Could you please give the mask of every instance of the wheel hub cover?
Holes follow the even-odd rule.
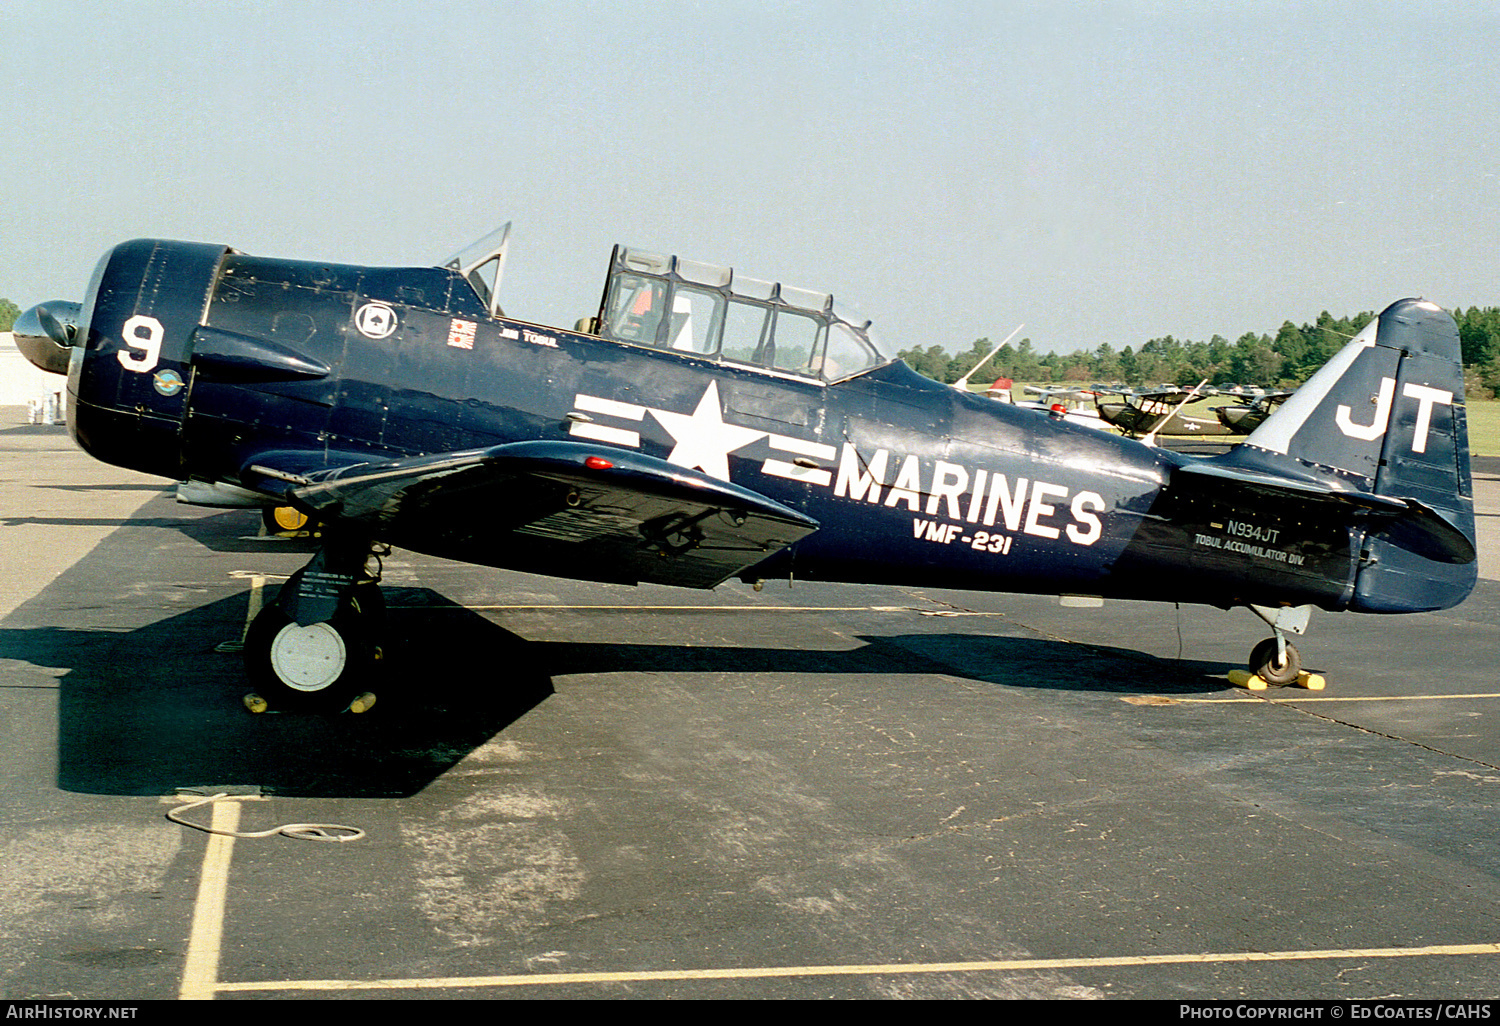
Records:
[[[290,623],[277,634],[271,646],[271,665],[278,678],[290,688],[304,692],[318,692],[333,684],[342,673],[347,661],[347,651],[343,638],[330,624],[321,622],[304,627]]]

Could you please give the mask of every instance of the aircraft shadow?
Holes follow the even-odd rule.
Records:
[[[311,534],[268,536],[263,532],[260,509],[233,509],[208,512],[199,511],[186,515],[168,491],[159,501],[164,505],[147,507],[157,516],[134,516],[106,523],[117,526],[146,527],[173,530],[213,552],[268,554],[296,553],[310,557],[319,547],[320,541]]]
[[[390,623],[388,671],[371,689],[400,715],[381,715],[380,705],[365,715],[251,715],[241,702],[248,689],[240,655],[213,651],[219,642],[238,638],[243,628],[244,597],[225,599],[131,632],[48,628],[0,629],[0,657],[66,670],[58,681],[58,787],[89,794],[162,795],[185,787],[258,786],[267,794],[327,797],[402,797],[414,794],[553,693],[534,646],[473,613],[437,601]]]
[[[381,677],[370,686],[381,699],[367,715],[251,715],[241,705],[248,686],[239,654],[216,652],[217,643],[238,638],[243,628],[244,597],[227,598],[133,631],[43,628],[0,629],[0,657],[65,670],[59,681],[58,786],[69,792],[156,796],[184,788],[258,786],[263,792],[290,796],[366,798],[411,796],[553,694],[553,677],[618,672],[755,674],[944,675],[1004,686],[1058,691],[1172,695],[1225,689],[1221,663],[1161,660],[1132,650],[1041,639],[954,633],[859,636],[860,647],[846,650],[527,640],[428,589],[388,588],[387,658]]]
[[[52,483],[33,485],[40,489],[79,493],[135,491],[156,493],[166,495],[172,494],[175,486],[161,483],[142,483],[64,484]]]
[[[624,672],[754,674],[946,675],[1009,686],[1059,691],[1135,694],[1199,694],[1230,689],[1224,675],[1231,665],[1215,661],[1160,658],[1135,649],[1006,634],[952,632],[854,636],[858,648],[832,650],[809,647],[779,647],[640,642],[530,641],[528,651],[550,678]],[[440,625],[442,609],[462,609],[428,589],[385,589],[393,623],[424,611],[433,617],[431,629],[450,644]],[[595,615],[611,616],[601,609]]]
[[[171,491],[152,486],[126,486],[122,489],[108,486],[109,490],[136,489],[162,493],[147,508],[158,515],[143,515],[139,512],[116,517],[42,516],[0,516],[0,526],[143,528],[175,531],[212,551],[263,554],[296,553],[310,555],[318,549],[319,541],[311,536],[266,536],[262,533],[259,510],[230,510],[201,515],[184,516],[178,513]],[[83,489],[97,486],[56,486]]]
[[[141,527],[171,529],[178,529],[184,525],[179,521],[165,518],[146,518],[126,515],[119,517],[54,517],[8,516],[0,517],[0,526],[20,526],[24,525],[54,527],[107,527],[111,529],[125,527]]]
[[[1227,690],[1224,663],[1193,660],[1163,660],[1134,650],[1049,640],[975,634],[910,634],[891,636],[857,636],[863,647],[846,651],[640,644],[601,644],[554,642],[537,644],[538,655],[553,677],[592,673],[631,672],[792,673],[884,675],[943,675],[1006,686],[1056,691],[1172,695]]]
[[[0,435],[35,436],[57,436],[64,439],[68,438],[68,431],[66,425],[62,424],[43,425],[39,424],[23,424],[0,429]]]
[[[318,550],[321,541],[309,534],[290,536],[267,536],[262,532],[260,510],[229,510],[209,515],[177,519],[164,524],[212,551],[265,554],[296,553],[310,556]]]

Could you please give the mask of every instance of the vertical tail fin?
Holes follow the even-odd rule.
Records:
[[[1472,542],[1475,535],[1460,344],[1454,319],[1429,301],[1407,299],[1390,306],[1325,365],[1237,448],[1220,459],[1221,464],[1313,482],[1336,491],[1368,492],[1434,512]],[[1351,608],[1373,612],[1447,608],[1466,598],[1477,576],[1477,564],[1439,562],[1400,545],[1400,524],[1384,526],[1372,521],[1368,529],[1355,525],[1359,564]]]

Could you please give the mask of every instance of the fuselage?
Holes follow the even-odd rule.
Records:
[[[70,423],[78,443],[102,460],[182,480],[238,484],[241,468],[260,451],[297,450],[378,461],[533,440],[581,440],[638,451],[751,489],[817,519],[819,530],[743,575],[1212,602],[1307,602],[1338,609],[1348,601],[1356,541],[1342,525],[1244,495],[1223,499],[1197,481],[1173,486],[1173,471],[1186,457],[940,385],[895,362],[832,381],[492,316],[466,280],[450,270],[366,268],[246,257],[220,247],[144,241],[119,245],[101,261],[82,314],[88,336],[70,367]],[[516,565],[505,548],[470,541],[460,553],[444,538],[390,537],[393,544],[498,566]]]

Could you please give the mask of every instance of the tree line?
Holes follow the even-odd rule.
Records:
[[[1217,334],[1207,341],[1179,340],[1169,335],[1117,350],[1106,342],[1091,350],[1081,349],[1068,353],[1037,353],[1030,339],[1005,345],[971,380],[988,382],[1003,377],[1029,382],[1118,383],[1133,386],[1173,383],[1191,385],[1207,379],[1210,384],[1234,383],[1272,388],[1294,388],[1303,382],[1377,315],[1371,311],[1337,319],[1325,311],[1314,322],[1298,326],[1287,320],[1274,334],[1246,333],[1233,342]],[[1490,399],[1500,390],[1500,307],[1473,308],[1452,311],[1459,328],[1468,399]],[[939,345],[900,351],[897,355],[920,373],[946,383],[956,383],[994,348],[989,338],[980,338],[966,351],[951,356]]]
[[[1027,382],[1118,383],[1133,386],[1167,383],[1194,384],[1206,379],[1212,384],[1235,383],[1273,388],[1296,388],[1377,315],[1373,311],[1337,319],[1325,311],[1312,323],[1298,326],[1287,320],[1274,335],[1246,333],[1233,343],[1216,334],[1206,342],[1179,340],[1169,335],[1117,350],[1106,342],[1091,350],[1080,349],[1070,353],[1037,353],[1028,337],[1013,346],[1007,343],[974,377],[985,382],[1004,377]],[[1459,327],[1468,399],[1491,399],[1500,391],[1500,307],[1471,308],[1452,311]],[[949,384],[958,381],[994,348],[989,338],[980,338],[966,351],[951,356],[940,345],[903,350],[896,354],[921,374]],[[15,303],[0,297],[0,331],[9,331],[21,311]]]

